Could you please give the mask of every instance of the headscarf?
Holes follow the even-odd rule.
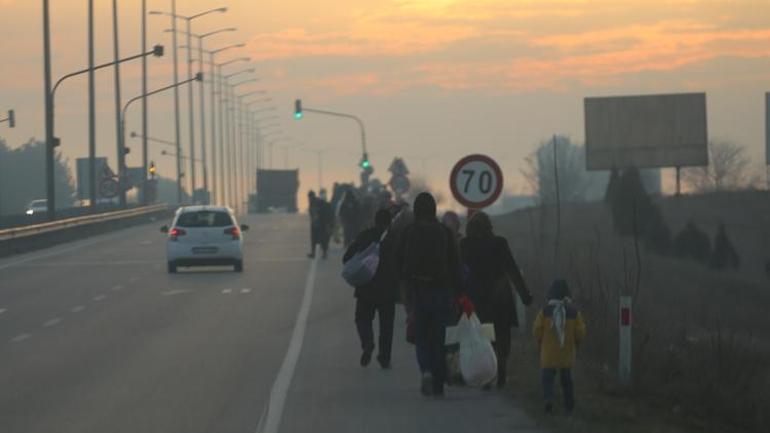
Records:
[[[414,202],[414,217],[416,221],[421,221],[425,222],[436,221],[436,202],[433,196],[427,192],[423,192],[418,194]]]
[[[552,326],[557,334],[561,347],[564,347],[565,342],[567,314],[566,313],[567,306],[571,303],[570,292],[566,280],[557,277],[552,283],[548,295],[548,306],[553,306],[552,321]]]

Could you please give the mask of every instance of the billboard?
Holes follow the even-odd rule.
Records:
[[[602,170],[633,167],[644,168],[697,166],[708,165],[706,98],[705,93],[585,98],[584,105],[586,144],[586,161],[588,170]]]
[[[76,158],[76,165],[77,189],[77,198],[80,200],[88,200],[90,195],[89,190],[89,158]],[[99,195],[98,188],[98,184],[102,174],[107,166],[107,157],[95,157],[97,196]]]

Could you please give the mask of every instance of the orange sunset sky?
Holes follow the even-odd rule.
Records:
[[[759,171],[764,160],[764,92],[770,89],[770,1],[764,0],[309,0],[256,1],[252,0],[177,0],[179,14],[191,14],[214,7],[229,6],[228,13],[208,16],[194,22],[194,33],[234,26],[240,30],[208,39],[207,48],[245,41],[247,47],[220,57],[251,56],[261,82],[246,89],[267,89],[280,115],[283,132],[308,148],[330,148],[325,158],[325,181],[354,179],[357,174],[358,138],[354,123],[309,115],[299,123],[291,118],[293,98],[302,97],[306,106],[357,113],[366,121],[373,164],[381,176],[394,155],[404,156],[414,173],[424,175],[438,188],[444,189],[451,166],[463,154],[480,151],[499,159],[506,174],[506,190],[519,193],[527,189],[519,174],[523,159],[539,142],[555,133],[570,135],[575,141],[583,142],[582,98],[586,96],[697,91],[708,92],[709,137],[736,141],[749,147]],[[0,110],[17,109],[18,128],[0,128],[0,135],[14,148],[31,137],[43,137],[41,0],[0,0]],[[51,0],[54,78],[86,65],[86,0]],[[57,134],[62,138],[62,151],[70,160],[87,155],[86,79],[68,81],[57,98]],[[115,159],[115,130],[111,70],[98,74],[98,153]],[[150,89],[171,82],[170,35],[162,30],[168,27],[168,18],[149,17],[149,43],[164,43],[168,56],[150,60]],[[120,0],[121,53],[128,55],[139,51],[140,0]],[[173,139],[171,94],[151,99],[151,136]],[[110,1],[97,0],[97,62],[108,61],[112,58]],[[317,188],[316,155],[294,149],[289,152],[290,165],[302,168],[302,189]],[[123,67],[123,101],[140,92],[139,63]],[[164,176],[174,176],[173,161],[161,156],[157,146],[152,155]],[[139,142],[130,142],[129,166],[140,165]],[[139,109],[128,117],[127,130],[140,130]],[[148,0],[149,9],[169,10],[170,0]],[[275,153],[275,166],[283,167],[283,151]],[[187,142],[186,114],[182,122],[183,142]]]

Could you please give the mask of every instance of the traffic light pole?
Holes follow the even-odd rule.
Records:
[[[363,154],[367,155],[367,149],[365,128],[363,121],[359,117],[349,114],[330,111],[325,110],[321,110],[309,108],[303,108],[303,112],[308,112],[326,115],[351,119],[357,122],[360,129],[361,137],[362,148]]]

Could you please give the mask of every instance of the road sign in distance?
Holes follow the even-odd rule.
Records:
[[[112,198],[118,196],[118,187],[119,189],[118,182],[114,179],[108,178],[102,180],[99,185],[100,196],[106,198]]]
[[[471,209],[481,209],[494,203],[502,192],[503,184],[503,174],[498,164],[488,156],[477,154],[463,157],[453,168],[450,177],[450,185],[454,198],[463,205]]]

